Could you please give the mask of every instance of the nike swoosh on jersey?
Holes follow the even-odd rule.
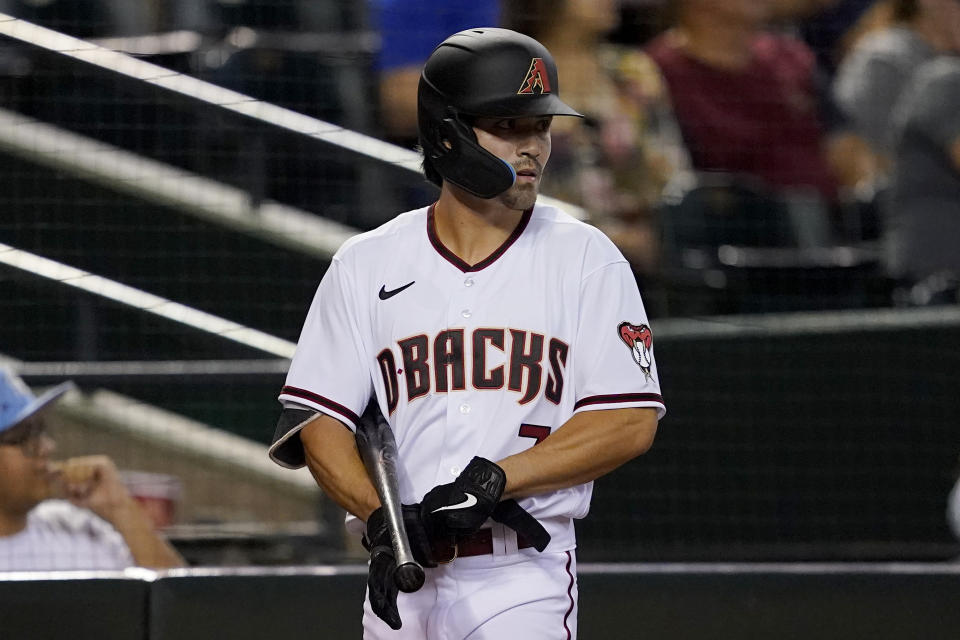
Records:
[[[478,503],[477,497],[469,493],[465,493],[465,499],[461,502],[453,505],[449,505],[438,508],[430,513],[435,513],[446,510],[453,510],[470,508]]]
[[[411,286],[416,282],[411,280],[411,282],[398,288],[388,291],[386,289],[384,284],[379,291],[379,296],[380,300],[386,300],[401,292]]]

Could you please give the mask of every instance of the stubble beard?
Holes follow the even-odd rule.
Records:
[[[531,208],[535,204],[538,194],[539,180],[533,184],[521,184],[515,183],[505,192],[499,196],[500,202],[510,209],[524,211]]]

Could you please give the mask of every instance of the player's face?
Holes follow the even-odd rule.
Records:
[[[536,200],[543,171],[551,152],[550,126],[552,122],[552,116],[538,116],[515,118],[478,118],[474,123],[474,130],[480,145],[512,166],[517,174],[516,180],[512,187],[496,198],[510,209],[525,210],[533,206]]]
[[[0,434],[0,509],[8,513],[25,513],[42,501],[50,497],[52,489],[52,476],[50,470],[50,455],[54,448],[53,442],[45,432],[45,427],[41,418],[33,417]]]

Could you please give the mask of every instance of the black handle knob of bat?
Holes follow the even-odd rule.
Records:
[[[411,593],[420,589],[424,583],[425,577],[423,568],[415,562],[407,562],[397,567],[395,575],[395,581],[398,588],[405,593]]]

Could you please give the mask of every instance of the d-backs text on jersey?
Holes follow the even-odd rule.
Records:
[[[468,331],[462,328],[444,330],[432,337],[426,334],[416,335],[397,341],[400,363],[392,348],[384,348],[377,357],[379,367],[385,386],[389,412],[393,412],[399,402],[401,380],[406,388],[407,401],[411,402],[432,392],[441,393],[466,389],[468,383],[477,390],[499,390],[505,388],[516,393],[519,405],[529,403],[538,396],[542,387],[545,398],[555,404],[559,404],[562,396],[569,345],[561,340],[526,330],[497,328],[479,328]],[[466,356],[468,349],[471,357],[468,367]],[[502,353],[502,357],[496,357],[496,352]]]

